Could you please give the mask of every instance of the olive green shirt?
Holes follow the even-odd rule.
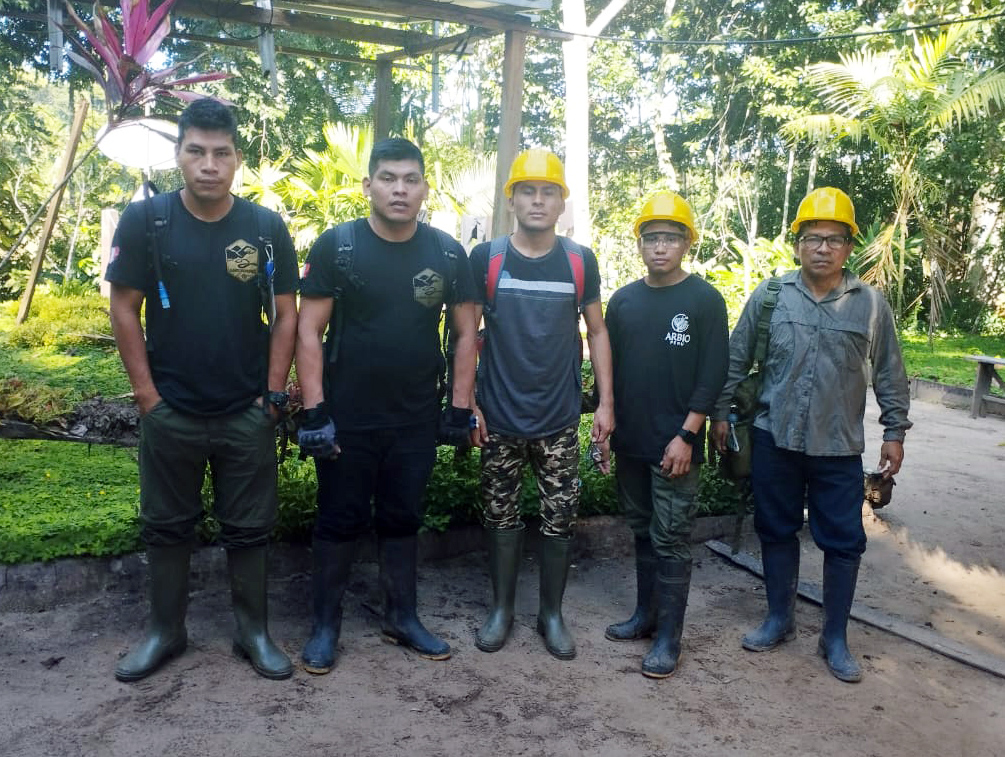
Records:
[[[780,276],[781,290],[772,316],[762,387],[754,426],[772,433],[777,447],[816,456],[838,456],[860,454],[864,451],[864,414],[867,389],[870,379],[881,411],[879,422],[884,428],[883,441],[902,441],[912,424],[908,419],[910,400],[909,387],[891,311],[882,294],[846,270],[838,286],[818,302],[795,270]],[[728,375],[713,417],[725,420],[733,392],[752,367],[756,336],[756,326],[766,289],[766,280],[752,293],[730,338],[730,359]]]

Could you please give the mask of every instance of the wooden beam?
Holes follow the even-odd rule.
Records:
[[[904,621],[858,602],[853,602],[850,613],[850,617],[919,645],[944,656],[1001,678],[1005,678],[1005,660],[952,639],[948,639],[932,629],[920,627]],[[759,577],[763,577],[761,561],[744,552],[734,553],[728,545],[714,539],[704,543],[710,550]],[[798,581],[798,595],[819,605],[823,604],[823,591],[811,582]]]
[[[404,50],[381,53],[376,56],[378,60],[386,59],[391,60],[397,60],[408,57],[416,57],[427,54],[438,53],[455,53],[457,48],[479,40],[494,36],[497,32],[491,30],[471,28],[466,32],[448,37],[438,38],[434,41],[426,44],[409,47]]]
[[[58,216],[58,212],[67,182],[68,174],[72,166],[80,140],[89,104],[87,100],[82,98],[78,102],[65,149],[57,168],[56,176],[59,183],[58,188],[50,200],[45,221],[35,257],[32,263],[26,286],[15,321],[19,325],[23,323],[27,317],[45,256],[45,252]]]
[[[382,60],[377,63],[376,84],[376,94],[374,104],[374,143],[389,136],[391,124],[391,90],[392,86],[391,67],[391,60]]]
[[[311,49],[277,44],[275,48],[277,54],[287,55],[296,57],[372,66],[376,66],[379,61],[373,58],[366,58],[355,56],[334,54]],[[257,50],[257,42],[252,40],[245,40],[196,34],[182,33],[172,33],[170,37],[183,40],[204,43],[208,45],[218,45],[253,50]],[[425,67],[400,63],[392,63],[395,68],[419,71],[427,71]]]
[[[503,66],[503,74],[496,170],[495,198],[493,208],[492,237],[508,234],[512,228],[512,215],[508,208],[508,202],[503,191],[511,163],[516,156],[519,144],[522,113],[523,80],[527,33],[512,30],[506,32]]]
[[[264,25],[314,36],[325,36],[343,39],[368,42],[403,48],[437,41],[432,35],[413,31],[357,23],[310,14],[290,12],[278,9],[267,10],[231,2],[203,2],[199,0],[179,0],[172,13],[177,17],[183,16],[235,22],[258,26]],[[103,0],[106,4],[118,6],[108,0]]]
[[[469,8],[450,3],[436,2],[432,0],[333,0],[326,2],[314,1],[301,4],[312,12],[351,16],[355,14],[372,18],[381,18],[402,23],[418,19],[430,21],[436,20],[490,29],[498,32],[513,30],[522,31],[529,35],[560,40],[572,39],[573,35],[563,31],[535,27],[527,17],[508,12]],[[285,0],[284,5],[294,7],[302,5],[294,0]],[[534,9],[527,9],[527,13],[533,13]]]

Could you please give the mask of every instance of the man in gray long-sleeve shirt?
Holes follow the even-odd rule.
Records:
[[[791,230],[796,234],[795,250],[802,267],[781,277],[781,289],[772,315],[763,383],[752,431],[752,486],[755,503],[755,528],[760,538],[769,614],[759,628],[742,637],[744,649],[764,652],[795,637],[794,611],[799,562],[798,532],[802,526],[804,501],[808,506],[810,529],[816,543],[824,552],[824,623],[817,650],[837,678],[850,682],[861,680],[862,670],[847,648],[846,628],[866,538],[862,524],[864,427],[863,422],[867,386],[871,377],[884,429],[879,468],[887,478],[899,471],[903,458],[903,440],[908,429],[909,389],[891,311],[882,294],[844,269],[858,231],[850,198],[843,191],[825,186],[810,193],[802,202]],[[714,415],[713,440],[720,452],[724,450],[728,425],[723,421],[736,388],[752,366],[758,318],[766,292],[766,281],[752,294],[731,337],[729,374]]]

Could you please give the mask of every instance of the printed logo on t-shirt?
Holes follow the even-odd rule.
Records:
[[[673,346],[680,346],[688,344],[691,340],[691,336],[687,332],[689,324],[689,320],[686,314],[681,313],[674,316],[671,320],[670,328],[663,340]]]
[[[232,276],[242,282],[251,281],[258,273],[258,248],[243,239],[238,239],[226,248],[226,256],[227,272]]]
[[[415,301],[427,307],[439,307],[443,304],[444,290],[444,281],[442,276],[433,269],[427,268],[414,276],[412,281]]]

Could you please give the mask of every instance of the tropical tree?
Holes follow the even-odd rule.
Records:
[[[867,50],[841,55],[838,63],[819,62],[806,67],[807,82],[819,93],[830,112],[794,118],[784,125],[783,133],[793,139],[806,138],[815,143],[850,141],[855,147],[866,141],[879,148],[887,160],[893,191],[893,208],[880,231],[867,246],[861,258],[864,278],[892,292],[898,318],[918,302],[905,299],[905,278],[912,263],[910,237],[915,231],[922,237],[922,262],[925,285],[923,296],[928,300],[930,333],[940,318],[946,299],[946,268],[960,253],[961,247],[949,227],[935,218],[944,187],[932,179],[925,166],[941,155],[959,127],[992,116],[1005,101],[1005,74],[969,57],[970,25],[959,24],[934,37],[917,37],[911,47],[889,50]]]
[[[367,165],[373,142],[372,128],[326,123],[322,130],[326,146],[320,150],[304,149],[303,156],[292,159],[292,172],[279,186],[278,191],[286,200],[293,214],[291,223],[295,245],[299,249],[306,249],[324,231],[336,223],[368,214],[368,203],[362,192],[362,180],[367,174]]]

